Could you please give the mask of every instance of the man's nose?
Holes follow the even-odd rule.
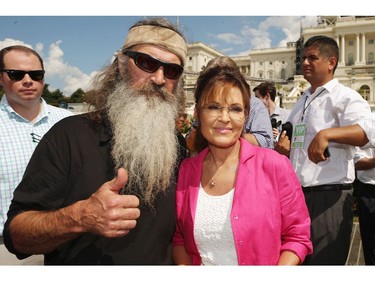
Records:
[[[153,73],[152,74],[151,80],[157,85],[162,85],[166,83],[164,72],[164,70],[163,66],[161,66]]]

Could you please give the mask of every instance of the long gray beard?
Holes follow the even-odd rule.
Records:
[[[128,183],[122,190],[122,194],[136,194],[148,205],[152,206],[156,196],[160,193],[166,191],[172,179],[177,157],[177,140],[175,132],[175,121],[177,114],[177,99],[174,94],[166,92],[151,85],[147,85],[142,89],[134,89],[130,87],[125,83],[121,83],[110,96],[107,103],[109,119],[112,124],[113,134],[114,133],[112,155],[117,168],[123,167],[127,170],[129,178]],[[160,92],[159,96],[155,94],[155,91]]]

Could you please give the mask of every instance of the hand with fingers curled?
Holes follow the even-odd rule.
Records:
[[[274,150],[275,150],[279,153],[288,157],[289,157],[291,143],[287,135],[286,131],[283,131],[280,135],[278,140],[276,144],[275,145]]]
[[[310,143],[308,149],[308,157],[313,163],[318,164],[319,162],[326,161],[329,157],[329,152],[327,155],[329,142],[325,134],[325,130],[321,130],[321,131],[317,133]]]
[[[129,233],[129,231],[135,228],[140,215],[139,204],[139,199],[133,195],[119,195],[118,191],[126,184],[128,177],[126,170],[121,167],[118,171],[117,177],[105,183],[93,194],[86,200],[80,209],[80,224],[86,232],[91,232],[106,237],[120,237]]]

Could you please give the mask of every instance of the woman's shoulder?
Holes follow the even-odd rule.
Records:
[[[183,166],[184,165],[187,166],[191,165],[195,165],[200,162],[202,158],[201,159],[200,154],[197,154],[190,157],[186,158],[182,161]]]
[[[188,158],[185,158],[182,162],[180,168],[180,169],[184,169],[195,172],[197,170],[201,169],[204,158],[207,153],[208,149],[204,149],[204,150],[197,154]]]

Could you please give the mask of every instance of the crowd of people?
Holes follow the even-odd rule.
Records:
[[[277,93],[274,85],[266,81],[252,90],[234,61],[226,56],[211,60],[200,74],[195,85],[195,111],[191,121],[184,111],[184,102],[182,77],[187,54],[186,40],[178,28],[163,18],[141,19],[130,27],[126,39],[112,63],[99,73],[92,85],[91,103],[96,110],[71,117],[69,111],[49,106],[41,97],[44,85],[43,59],[31,48],[15,45],[0,50],[0,84],[4,91],[0,106],[0,165],[0,264],[97,265],[344,265],[348,255],[353,223],[353,182],[359,180],[359,219],[366,265],[375,265],[375,142],[374,117],[367,102],[355,91],[342,85],[334,76],[339,57],[339,49],[335,40],[325,36],[313,36],[304,43],[302,66],[303,74],[309,85],[290,112],[275,103]],[[287,122],[291,127],[291,133],[284,129]]]

